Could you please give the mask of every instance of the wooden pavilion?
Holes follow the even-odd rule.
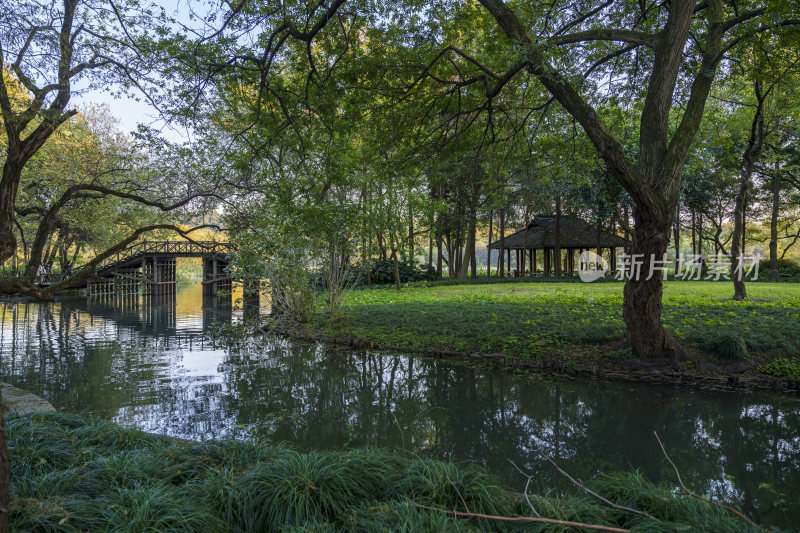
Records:
[[[555,215],[536,215],[526,228],[504,237],[501,251],[499,239],[489,245],[490,250],[498,250],[502,253],[507,253],[506,272],[515,276],[534,275],[551,275],[555,270],[554,262],[555,232]],[[598,226],[578,218],[562,216],[560,220],[560,249],[564,253],[562,273],[573,274],[578,270],[575,259],[575,252],[580,253],[590,249],[602,256],[604,248],[609,250],[609,267],[612,272],[616,272],[616,249],[625,247],[628,242],[623,238],[615,234],[601,230]],[[515,253],[516,264],[513,272],[511,268],[512,249]],[[541,271],[536,267],[541,256]]]

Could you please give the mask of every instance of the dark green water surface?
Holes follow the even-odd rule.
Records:
[[[436,458],[478,463],[491,470],[513,490],[521,491],[526,479],[515,470],[510,461],[535,476],[531,487],[540,492],[565,491],[565,481],[543,457],[549,454],[571,475],[583,480],[603,471],[638,468],[655,481],[677,483],[652,434],[657,430],[690,489],[734,504],[766,524],[797,525],[800,515],[800,398],[781,394],[712,393],[676,388],[522,376],[435,359],[269,339],[253,340],[233,346],[211,340],[206,332],[211,323],[238,321],[242,314],[223,300],[202,297],[200,286],[180,290],[176,297],[157,302],[91,303],[79,298],[44,304],[8,300],[0,302],[1,379],[47,398],[57,409],[86,412],[152,432],[193,439],[258,437],[291,443],[300,450],[357,447],[387,447]]]

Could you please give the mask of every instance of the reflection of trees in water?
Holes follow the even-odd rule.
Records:
[[[17,385],[42,395],[58,407],[79,410],[89,410],[95,414],[113,417],[121,406],[138,403],[170,403],[177,392],[169,382],[172,370],[182,359],[184,350],[214,350],[214,345],[202,332],[204,320],[231,320],[231,306],[213,308],[198,318],[196,326],[184,331],[175,328],[175,298],[150,301],[146,300],[88,301],[84,299],[71,299],[53,303],[0,302],[2,359],[2,373]]]
[[[571,381],[553,382],[514,377],[488,370],[454,365],[438,360],[388,356],[317,346],[295,346],[285,341],[270,341],[259,348],[229,352],[223,371],[228,394],[221,403],[221,412],[245,426],[257,426],[268,412],[285,415],[275,422],[274,440],[295,442],[306,448],[334,448],[346,446],[390,446],[417,452],[423,450],[436,457],[481,462],[511,482],[520,482],[508,459],[536,474],[541,487],[566,486],[542,456],[551,455],[571,473],[585,479],[599,472],[625,468],[639,469],[656,481],[676,482],[652,435],[657,429],[690,486],[744,506],[752,512],[771,508],[770,493],[756,490],[761,482],[774,483],[788,495],[800,481],[795,465],[800,454],[796,431],[800,410],[795,399],[768,396],[772,405],[757,396],[699,393],[668,388],[615,385]]]
[[[25,388],[39,392],[59,406],[79,410],[85,409],[151,430],[180,436],[269,435],[275,441],[289,441],[305,449],[362,446],[396,447],[436,457],[481,463],[520,489],[523,481],[507,460],[533,473],[541,491],[566,486],[541,454],[551,455],[570,473],[584,480],[599,472],[636,467],[655,480],[675,481],[651,434],[656,429],[690,487],[733,502],[755,514],[768,515],[773,500],[782,497],[792,503],[800,478],[796,465],[800,454],[800,410],[796,397],[703,393],[676,389],[567,380],[548,381],[432,360],[273,340],[236,345],[223,350],[201,333],[213,321],[231,319],[230,299],[204,303],[178,315],[173,301],[123,306],[66,301],[52,304],[0,304],[3,373]],[[791,517],[800,520],[800,510],[793,503]]]

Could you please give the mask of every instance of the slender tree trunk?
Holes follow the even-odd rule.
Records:
[[[680,232],[681,228],[680,219],[680,202],[676,208],[676,213],[673,233],[674,233],[675,261],[675,273],[677,274],[680,270],[681,265],[680,264]]]
[[[409,257],[409,261],[412,265],[415,264],[415,257],[414,234],[414,225],[413,212],[411,206],[409,206],[409,218],[408,235]]]
[[[489,224],[488,240],[487,249],[487,277],[491,277],[491,250],[493,226],[493,213],[490,209]]]
[[[504,211],[501,211],[500,216],[500,240],[499,238],[500,244],[498,263],[498,274],[500,278],[504,277],[505,273],[504,263],[505,259],[504,255],[505,241],[505,216]]]
[[[623,249],[625,254],[630,254],[630,247],[628,243],[630,238],[629,228],[630,226],[630,221],[628,208],[627,203],[623,203],[623,217],[625,221],[625,225],[623,229],[623,236],[626,244]]]
[[[770,264],[770,282],[777,282],[779,278],[778,259],[778,220],[780,205],[780,179],[778,173],[778,163],[776,162],[775,174],[772,179],[771,186],[772,201],[770,225],[770,240],[769,244]]]
[[[433,216],[431,216],[429,228],[429,235],[428,258],[428,266],[429,268],[433,267]]]
[[[470,271],[473,278],[475,274],[474,262],[475,256],[475,237],[477,220],[476,219],[476,212],[473,210],[469,218],[467,231],[466,242],[463,259],[460,268],[459,277],[463,279],[470,275]]]
[[[560,236],[561,234],[561,195],[556,195],[555,203],[556,211],[554,227],[554,249],[553,251],[555,267],[555,277],[561,277],[562,273],[561,248]]]
[[[746,288],[743,276],[741,261],[742,252],[740,249],[741,240],[743,233],[743,219],[745,198],[748,190],[752,173],[752,162],[747,162],[745,171],[742,177],[736,198],[734,212],[733,216],[734,220],[734,226],[731,245],[731,275],[734,287],[734,300],[742,300],[746,299]]]
[[[437,263],[436,270],[438,278],[442,278],[443,268],[443,224],[441,212],[436,215],[437,221],[437,233],[436,237],[437,245]]]
[[[743,262],[744,248],[745,210],[747,197],[751,184],[755,161],[762,149],[765,138],[764,127],[763,105],[769,90],[763,94],[759,83],[755,81],[754,90],[758,103],[753,118],[748,145],[744,153],[744,166],[741,177],[733,215],[734,221],[734,226],[731,245],[731,275],[734,287],[733,300],[743,300],[747,298],[744,276],[744,266]]]
[[[399,269],[399,264],[397,250],[393,248],[391,256],[394,264],[394,270],[396,290],[401,293],[401,285]]]
[[[748,205],[748,199],[749,199],[748,195],[745,195],[742,211],[742,223],[741,246],[741,253],[743,256],[746,252],[746,213]]]

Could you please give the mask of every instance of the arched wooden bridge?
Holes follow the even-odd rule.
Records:
[[[95,275],[87,280],[86,285],[89,296],[138,294],[141,286],[144,295],[155,295],[173,293],[177,285],[176,262],[178,257],[198,257],[203,259],[203,282],[204,293],[215,294],[220,290],[231,290],[232,280],[227,268],[231,244],[212,241],[141,241],[107,258],[97,267]]]

